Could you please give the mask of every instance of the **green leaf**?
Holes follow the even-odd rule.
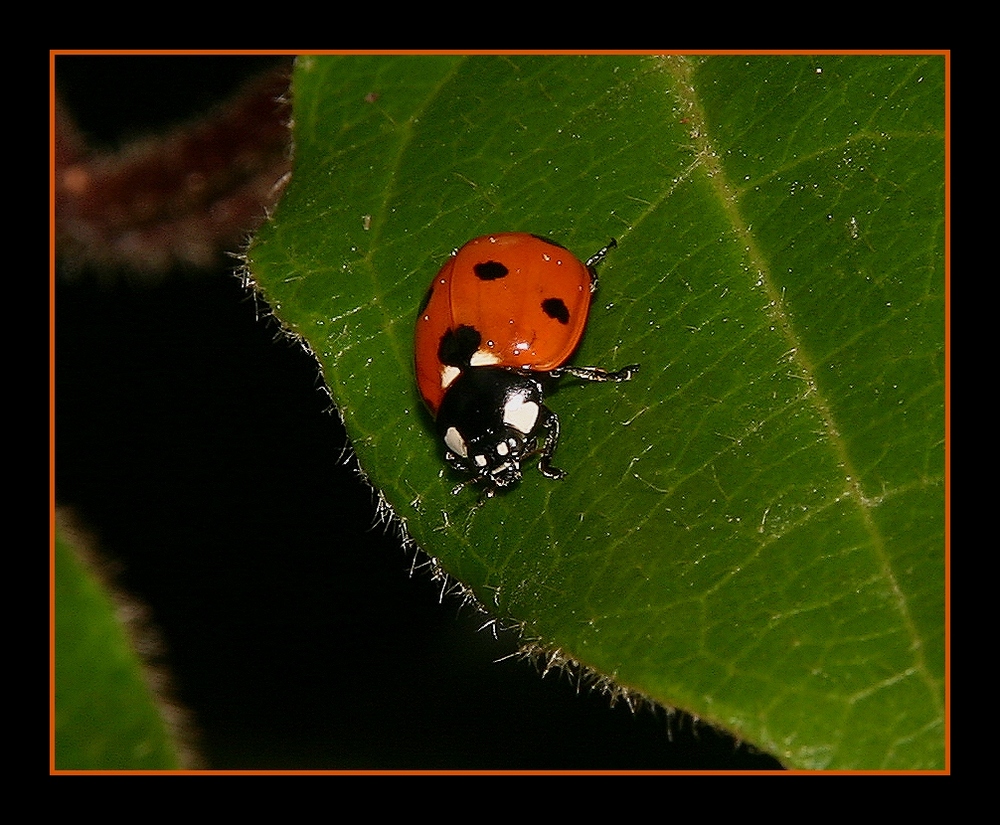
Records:
[[[55,754],[56,770],[159,770],[179,768],[178,752],[143,673],[143,665],[105,587],[79,559],[75,548],[61,530],[56,535],[54,575],[55,631]]]
[[[944,56],[875,57],[355,56],[300,59],[294,79],[296,168],[284,200],[249,252],[250,269],[277,316],[314,350],[366,473],[419,545],[498,617],[522,624],[527,639],[659,703],[680,707],[801,768],[932,769],[944,766]],[[619,246],[601,266],[601,285],[576,363],[614,367],[640,362],[643,368],[629,384],[585,385],[568,379],[548,401],[564,423],[556,463],[570,475],[550,482],[530,468],[518,489],[481,504],[473,488],[456,495],[412,380],[412,336],[418,303],[451,250],[477,235],[511,229],[550,236],[585,258],[614,235]]]

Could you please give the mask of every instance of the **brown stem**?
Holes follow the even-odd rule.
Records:
[[[291,172],[289,68],[284,65],[247,83],[229,102],[199,120],[158,137],[139,140],[115,152],[92,153],[65,109],[57,101],[55,141],[56,240],[61,265],[73,269],[88,265],[162,272],[177,264],[209,267],[222,262],[225,251],[237,251],[249,232],[259,226],[278,199]]]

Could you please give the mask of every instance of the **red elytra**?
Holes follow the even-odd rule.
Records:
[[[515,232],[486,235],[471,240],[453,254],[435,277],[417,321],[415,337],[415,366],[419,391],[431,412],[436,415],[447,390],[464,368],[490,365],[542,372],[558,368],[571,356],[583,335],[589,312],[593,280],[589,267],[564,247],[548,239],[526,233]]]

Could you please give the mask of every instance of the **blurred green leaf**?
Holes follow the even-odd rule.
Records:
[[[179,767],[178,756],[158,707],[144,677],[142,663],[105,587],[79,559],[72,543],[59,530],[55,547],[55,769],[61,770],[159,770]]]
[[[421,547],[500,618],[522,623],[526,637],[635,691],[708,720],[799,768],[942,768],[944,757],[944,56],[883,57],[357,56],[300,59],[294,79],[296,168],[286,197],[249,252],[250,268],[277,316],[317,354],[363,468]],[[620,245],[604,263],[589,329],[575,362],[613,367],[639,361],[643,369],[630,384],[583,386],[568,380],[548,401],[564,422],[557,462],[570,476],[555,483],[529,469],[519,489],[479,506],[474,489],[456,495],[412,380],[411,345],[417,303],[451,250],[476,235],[512,229],[548,235],[585,257],[614,235]]]

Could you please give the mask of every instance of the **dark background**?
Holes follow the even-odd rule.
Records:
[[[485,620],[453,596],[446,596],[403,548],[392,530],[377,523],[372,494],[342,460],[346,437],[321,388],[316,365],[304,351],[280,336],[274,322],[259,321],[254,302],[231,270],[149,276],[84,270],[56,275],[56,503],[69,506],[119,566],[118,582],[148,606],[165,647],[175,695],[190,712],[205,768],[316,769],[768,769],[779,764],[682,715],[641,707],[636,713],[551,671],[544,679],[531,663],[507,656],[517,648],[512,634],[476,632]],[[105,147],[196,115],[270,61],[255,57],[57,57],[57,89],[86,134]]]

